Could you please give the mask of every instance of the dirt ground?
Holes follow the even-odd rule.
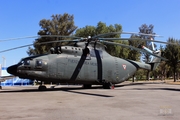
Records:
[[[180,85],[175,85],[167,84],[163,82],[150,82],[137,82],[132,84],[128,82],[125,82],[121,84],[116,86],[115,89],[103,89],[100,87],[95,86],[91,89],[82,89],[81,86],[59,86],[54,89],[50,89],[50,88],[46,91],[37,91],[38,86],[23,86],[4,87],[0,92],[0,120],[108,120],[110,119],[117,120],[178,120],[180,117]]]

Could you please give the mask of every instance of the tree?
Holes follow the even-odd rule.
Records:
[[[53,19],[44,19],[40,20],[39,25],[41,26],[41,30],[39,30],[38,35],[61,35],[68,36],[73,34],[73,33],[77,28],[78,27],[74,25],[74,16],[66,13],[62,14],[64,15],[59,14],[53,15],[50,17]],[[39,38],[34,41],[34,48],[29,47],[28,51],[26,52],[30,55],[41,54],[47,53],[51,47],[54,47],[60,44],[61,43],[56,43],[37,45],[36,43],[46,42],[49,41],[60,40],[63,38],[55,37],[42,37],[44,38]]]
[[[130,49],[129,53],[128,58],[129,59],[136,61],[140,61],[140,57],[141,55],[139,51],[131,49],[132,48],[128,48]],[[133,40],[129,40],[129,45],[135,47],[137,47],[138,49],[139,45],[143,44],[143,41],[139,40]],[[136,39],[141,37],[136,35],[131,35],[131,37],[133,39],[133,38]]]
[[[160,78],[161,80],[165,80],[166,79],[166,75],[169,69],[169,65],[164,61],[161,61],[161,62],[158,67],[155,71],[153,71],[154,78]]]
[[[167,71],[168,72],[170,68],[168,64],[167,65],[166,61],[161,61],[161,62],[157,68],[157,69],[153,71],[154,78],[161,78],[161,80],[165,80],[167,75]],[[160,50],[162,54],[162,57],[165,57],[163,53],[165,52],[165,50],[163,46],[160,46]]]
[[[97,25],[98,26],[86,26],[82,28],[77,29],[76,33],[75,34],[76,36],[83,37],[93,36],[101,34],[113,32],[117,32],[122,31],[122,26],[120,24],[116,24],[107,26],[106,24],[102,22],[98,22]],[[108,45],[107,43],[106,47],[107,45],[107,52],[114,56],[119,57],[127,58],[128,54],[128,48],[124,48],[119,46],[112,45]],[[121,36],[118,34],[115,35],[103,36],[102,37],[118,38]],[[115,42],[126,44],[128,44],[128,42],[116,41]]]
[[[128,55],[128,59],[130,59],[136,61],[140,61],[140,52],[136,50],[130,49],[128,50],[130,50]],[[133,40],[129,40],[129,45],[135,47],[137,47],[143,43],[142,41],[138,40]],[[132,82],[134,82],[135,74],[138,76],[141,76],[139,75],[143,72],[138,72],[138,71],[133,75]],[[131,37],[132,39],[135,38],[136,39],[137,38],[141,38],[139,36],[135,35],[131,35]],[[140,69],[139,71],[141,71]]]
[[[170,44],[166,45],[164,56],[168,59],[167,63],[170,67],[171,66],[173,72],[174,82],[176,82],[176,73],[177,73],[179,68],[178,66],[180,58],[180,45],[179,47],[180,41],[173,38],[169,38],[167,41],[167,42],[172,43],[174,43],[178,45],[174,45]]]
[[[96,28],[93,26],[85,26],[85,27],[77,29],[75,35],[76,36],[83,37],[94,36],[96,34],[96,30],[95,32]]]
[[[138,71],[136,73],[136,78],[140,80],[142,80],[144,75],[144,70],[142,69],[138,69]],[[134,76],[133,77],[134,79]],[[134,80],[133,81],[134,83]]]

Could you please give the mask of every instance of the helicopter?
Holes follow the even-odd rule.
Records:
[[[26,57],[21,59],[18,63],[7,68],[7,72],[13,75],[23,79],[27,79],[36,80],[41,82],[38,88],[40,90],[45,90],[46,86],[41,83],[45,82],[64,83],[78,84],[82,84],[84,88],[90,88],[94,85],[102,85],[104,89],[109,89],[114,88],[114,85],[125,81],[134,75],[137,70],[140,69],[151,70],[155,70],[162,59],[167,60],[161,56],[161,50],[151,50],[143,46],[138,48],[131,46],[113,42],[107,40],[123,40],[122,38],[99,38],[106,36],[116,34],[133,34],[135,33],[121,32],[115,32],[113,33],[109,33],[97,35],[93,37],[84,38],[69,36],[61,36],[51,35],[50,37],[71,37],[77,39],[71,40],[64,40],[45,42],[39,44],[44,44],[68,41],[69,42],[73,42],[77,43],[73,46],[59,46],[55,48],[50,48],[50,54],[45,54]],[[138,51],[142,51],[154,56],[154,58],[148,63],[143,63],[131,60],[120,58],[115,57],[110,55],[105,49],[105,47],[103,43],[121,46],[137,50]],[[6,50],[0,52],[3,52],[29,46],[31,45],[26,45],[15,48]],[[138,33],[137,34],[152,36],[157,36],[157,35]],[[149,39],[145,41],[154,42]],[[47,35],[39,37],[48,37]],[[128,40],[127,38],[124,40]]]

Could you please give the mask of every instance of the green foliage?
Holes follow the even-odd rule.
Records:
[[[76,34],[75,32],[75,36],[84,37],[93,36],[96,34],[96,30],[95,32],[96,28],[93,26],[84,26],[86,27],[77,29]]]
[[[180,41],[173,38],[169,38],[167,42],[172,43],[178,44],[176,45],[169,45],[171,44],[166,45],[164,56],[168,59],[167,64],[172,67],[174,77],[174,81],[176,81],[176,77],[175,76],[176,72],[178,72],[179,68],[178,66],[180,58],[180,45],[179,47]]]
[[[153,73],[156,79],[157,77],[161,78],[161,80],[165,79],[167,75],[167,73],[170,69],[170,67],[165,61],[161,61],[161,62],[155,71],[153,71]],[[160,46],[160,50],[162,54],[162,57],[166,57],[164,56],[165,48],[162,47],[164,46]]]
[[[164,61],[161,61],[161,62],[158,67],[154,72],[153,70],[153,73],[156,79],[157,77],[161,78],[161,80],[165,79],[166,77],[166,75],[170,68],[168,64]]]
[[[141,80],[142,80],[145,73],[145,70],[141,69],[138,69],[138,70],[135,75],[136,77],[136,79]]]
[[[59,14],[53,15],[50,17],[53,19],[44,19],[40,20],[39,25],[41,26],[41,30],[39,30],[38,35],[61,35],[68,36],[73,34],[73,33],[77,28],[78,27],[74,25],[74,16],[66,13],[62,14],[64,15]],[[46,42],[51,41],[57,40],[61,40],[63,38],[55,37],[42,37],[44,38],[39,38],[34,41],[34,48],[29,48],[27,52],[30,55],[40,54],[47,53],[51,47],[54,47],[59,45],[60,43],[59,44],[55,43],[42,45],[37,45],[36,43]]]
[[[122,26],[119,24],[111,25],[107,26],[106,24],[102,22],[98,22],[97,26],[86,26],[82,28],[77,29],[76,33],[75,34],[76,36],[83,37],[93,36],[101,34],[113,32],[117,32],[122,31]],[[107,43],[106,47],[107,45],[107,52],[114,56],[118,57],[127,58],[128,56],[129,49],[114,45],[108,45]],[[118,38],[121,36],[118,34],[114,35],[104,36],[106,37],[114,38]],[[128,42],[118,41],[113,41],[116,42],[126,44],[128,44]]]
[[[129,52],[128,59],[135,60],[136,61],[140,61],[140,56],[141,56],[140,52],[132,49],[133,50],[129,49],[130,51]],[[138,46],[143,44],[143,41],[139,40],[129,40],[129,45],[134,47],[138,47]],[[132,35],[131,38],[140,38],[140,37],[136,35]]]

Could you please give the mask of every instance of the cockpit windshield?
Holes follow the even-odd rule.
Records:
[[[22,65],[30,65],[30,60],[28,59],[21,59],[21,61],[17,64]]]

